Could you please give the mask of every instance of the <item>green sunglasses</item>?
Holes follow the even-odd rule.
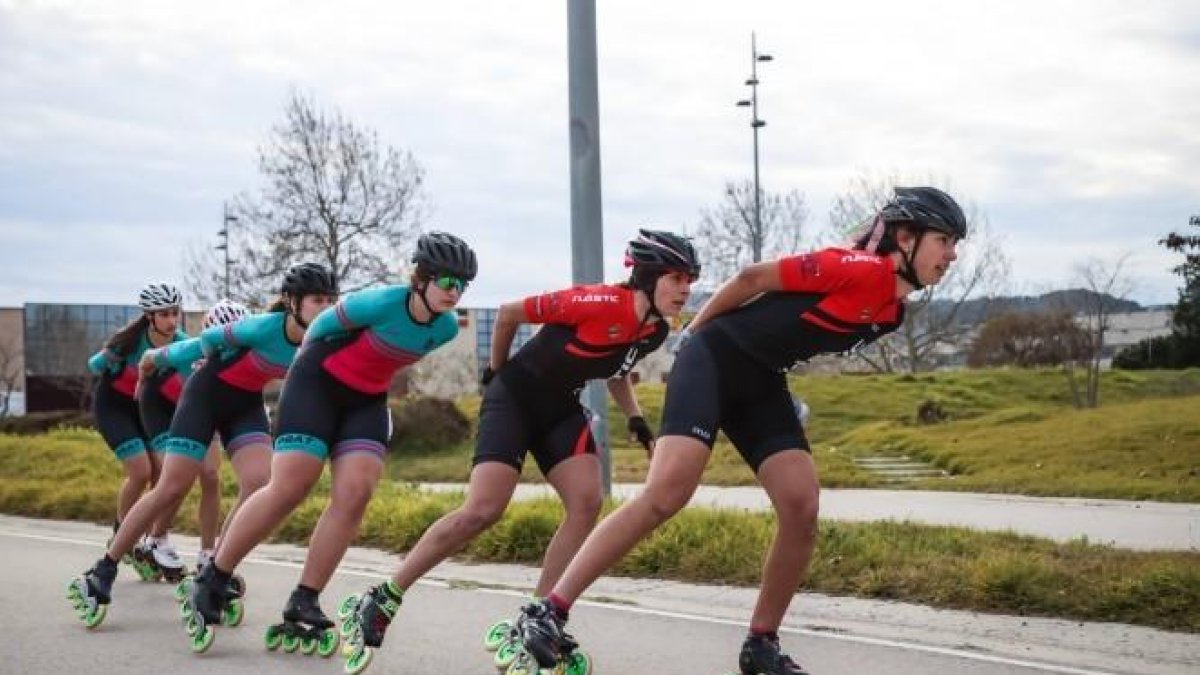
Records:
[[[456,290],[460,293],[464,292],[467,287],[469,282],[459,277],[447,274],[439,274],[430,278],[437,287],[445,291]]]

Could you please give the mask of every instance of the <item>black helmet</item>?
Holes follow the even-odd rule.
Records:
[[[474,280],[478,270],[476,255],[467,243],[455,236],[445,232],[436,231],[424,234],[419,238],[412,262],[416,263],[420,272],[434,274],[442,273],[452,275],[467,281]]]
[[[919,228],[939,231],[961,240],[967,237],[967,222],[962,210],[952,197],[938,189],[930,187],[895,187],[895,197],[881,209],[880,215],[885,223],[900,222],[913,223]]]
[[[639,269],[645,269],[655,271],[680,271],[697,278],[701,271],[701,265],[691,241],[687,238],[669,232],[644,229],[640,229],[638,238],[630,241],[625,255],[625,265]]]
[[[315,294],[338,295],[338,284],[333,274],[324,265],[309,262],[296,265],[290,268],[284,277],[281,292],[293,298],[298,298]]]

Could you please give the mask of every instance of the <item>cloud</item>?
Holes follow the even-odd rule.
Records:
[[[750,30],[757,30],[760,48],[776,57],[760,71],[762,178],[766,189],[806,193],[815,221],[823,220],[831,199],[859,172],[897,168],[905,174],[945,176],[1008,233],[1016,270],[1039,283],[1066,283],[1042,249],[1082,241],[1104,252],[1132,245],[1145,262],[1146,300],[1173,300],[1173,279],[1154,240],[1196,211],[1194,176],[1200,175],[1200,140],[1193,131],[1200,114],[1200,8],[1189,2],[1096,0],[1008,3],[905,2],[760,3],[607,0],[597,5],[606,272],[619,279],[621,247],[639,225],[694,226],[702,209],[718,202],[724,182],[752,175],[748,112],[733,103],[747,94]],[[220,225],[221,200],[257,186],[254,151],[276,121],[287,90],[294,86],[379,132],[383,141],[412,150],[426,170],[434,210],[431,223],[478,241],[484,272],[468,298],[495,303],[519,294],[567,284],[570,264],[565,3],[483,3],[455,0],[419,5],[379,2],[213,2],[182,8],[148,0],[59,2],[0,3],[0,227],[6,249],[0,304],[18,304],[40,292],[117,302],[143,279],[147,259],[178,267],[184,245],[210,237]]]

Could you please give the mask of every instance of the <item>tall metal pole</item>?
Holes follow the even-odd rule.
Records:
[[[756,35],[752,31],[752,86],[752,118],[755,206],[755,227],[752,240],[753,254],[753,263],[761,262],[763,238],[761,215],[761,199],[758,132],[761,125],[758,115],[757,90],[758,81],[757,74],[757,60]]]
[[[224,255],[224,278],[223,282],[225,299],[230,297],[230,287],[231,261],[229,250],[229,227],[231,222],[237,222],[237,217],[230,214],[227,203],[223,203],[223,212],[222,229],[218,232],[223,241],[216,248],[223,251]]]
[[[759,83],[757,75],[757,62],[774,60],[772,56],[758,53],[756,42],[756,34],[752,31],[751,68],[751,77],[745,83],[751,87],[751,98],[737,101],[738,106],[751,107],[752,111],[751,122],[753,141],[754,187],[754,219],[752,224],[751,243],[753,262],[760,262],[764,243],[761,215],[761,198],[759,148],[759,129],[766,125],[765,121],[759,118],[758,111],[757,88]]]
[[[603,282],[603,225],[602,221],[596,23],[595,0],[568,0],[569,121],[572,254],[572,277],[575,284]],[[607,394],[604,382],[594,381],[587,385],[584,404],[592,413],[592,428],[601,460],[604,494],[611,495],[612,481],[607,419]]]

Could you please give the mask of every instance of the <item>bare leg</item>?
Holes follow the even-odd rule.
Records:
[[[657,440],[645,488],[638,496],[624,504],[603,520],[585,542],[553,589],[554,595],[573,603],[594,581],[615,564],[655,529],[686,505],[698,484],[711,452],[706,445],[690,437],[680,436],[665,436]]]
[[[762,584],[751,622],[751,629],[758,632],[777,631],[791,601],[806,575],[816,542],[819,504],[819,485],[816,467],[810,454],[799,450],[789,450],[774,454],[761,464],[757,476],[771,500],[777,515],[776,532],[764,564]]]
[[[535,591],[536,596],[543,597],[555,584],[594,528],[603,503],[602,488],[599,460],[595,455],[586,454],[572,457],[554,466],[546,477],[555,489],[564,505],[565,517],[548,545],[543,558],[542,568]]]
[[[111,559],[118,560],[132,549],[162,512],[176,508],[191,488],[200,467],[199,463],[184,455],[169,455],[163,465],[163,473],[154,489],[137,501],[127,514],[109,546],[108,552]]]
[[[227,518],[224,530],[219,542],[215,562],[221,570],[232,571],[254,547],[269,536],[305,498],[320,477],[324,464],[322,460],[303,452],[290,452],[276,453],[270,462],[269,481],[261,490],[248,490],[241,473],[253,470],[247,463],[255,462],[254,458],[242,456],[253,446],[249,446],[237,452],[232,461],[243,489],[239,492],[239,503]],[[270,452],[266,446],[262,446],[263,451]],[[260,453],[259,459],[265,459]]]
[[[410,553],[406,555],[392,579],[400,588],[407,589],[436,565],[465,546],[481,532],[496,522],[502,515],[511,498],[519,477],[517,469],[504,463],[491,461],[478,464],[472,469],[465,504],[441,518],[427,529]]]
[[[384,464],[378,456],[367,453],[356,453],[340,457],[333,462],[330,500],[312,533],[300,582],[304,586],[319,591],[323,590],[340,562],[350,544],[357,535],[364,513],[384,470]]]
[[[212,551],[215,547],[220,524],[221,495],[219,470],[220,466],[220,449],[214,445],[210,445],[199,476],[201,492],[200,502],[198,512],[198,519],[200,530],[200,545],[202,550]]]
[[[126,458],[123,462],[125,478],[118,494],[117,519],[123,522],[136,501],[140,498],[150,482],[152,474],[151,464],[147,453],[139,453]]]

